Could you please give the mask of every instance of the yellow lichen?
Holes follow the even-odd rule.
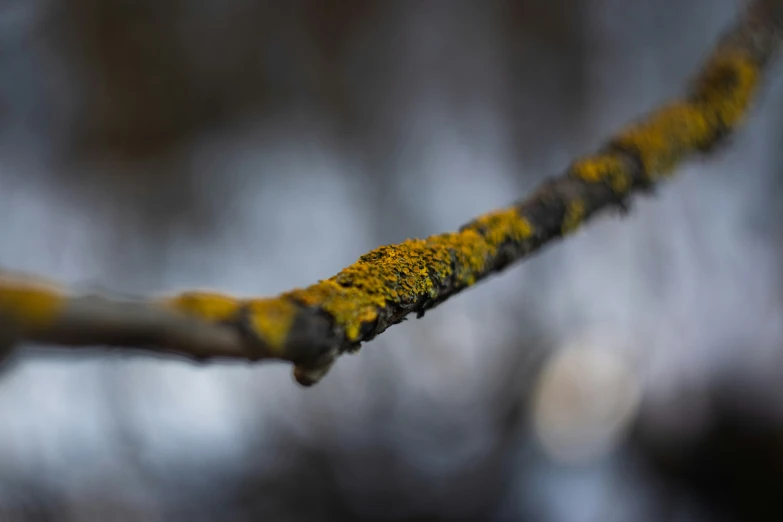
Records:
[[[220,293],[195,291],[193,292],[186,292],[170,298],[166,298],[161,301],[162,305],[188,315],[194,316],[207,321],[216,322],[233,320],[241,306],[243,302],[235,298]]]
[[[279,356],[283,355],[286,340],[297,313],[298,309],[290,300],[282,297],[251,300],[246,302],[246,310],[248,314],[249,325],[254,333],[265,342],[272,355]]]
[[[343,329],[347,340],[352,343],[361,339],[363,325],[370,325],[377,320],[380,310],[392,302],[403,307],[437,296],[442,280],[452,277],[457,288],[472,285],[486,269],[488,261],[495,255],[502,244],[509,241],[522,241],[534,232],[531,225],[514,207],[481,216],[458,232],[442,234],[425,239],[410,239],[400,244],[380,247],[360,257],[358,261],[333,277],[306,288],[295,290],[283,295],[305,306],[319,307],[331,316],[337,326]]]
[[[489,243],[496,246],[509,239],[517,241],[525,239],[531,235],[533,228],[529,221],[521,216],[515,208],[505,209],[488,213],[478,217],[470,224],[465,228],[480,228],[484,230],[484,234]]]
[[[584,218],[586,209],[583,201],[577,199],[568,203],[562,226],[562,234],[566,235],[576,230],[579,226]]]
[[[480,216],[457,232],[441,234],[425,239],[410,239],[397,245],[382,246],[360,257],[357,261],[333,277],[302,289],[296,289],[272,299],[241,301],[220,294],[202,293],[183,294],[167,302],[174,308],[210,320],[219,321],[234,319],[240,307],[247,304],[251,328],[272,350],[282,350],[299,307],[314,307],[326,312],[351,344],[360,341],[385,307],[405,308],[435,297],[446,279],[456,289],[472,285],[487,272],[487,263],[493,260],[504,243],[524,241],[533,234],[533,226],[513,207]],[[690,100],[674,103],[651,114],[644,120],[628,127],[612,140],[612,144],[637,156],[644,170],[643,174],[652,180],[669,171],[687,154],[711,145],[721,132],[737,124],[746,110],[758,79],[758,67],[744,55],[726,53],[714,59],[697,83],[695,93]],[[569,175],[590,183],[606,183],[619,195],[630,190],[633,180],[632,164],[622,151],[604,151],[572,163]],[[586,214],[585,201],[577,199],[568,202],[562,226],[563,235],[578,228]]]
[[[728,129],[734,128],[740,123],[747,112],[754,94],[760,82],[761,72],[758,64],[747,54],[736,51],[728,51],[716,55],[706,66],[696,85],[694,96],[702,105],[703,110],[709,113]]]
[[[0,278],[0,323],[3,319],[11,321],[14,326],[20,329],[22,334],[46,329],[56,322],[66,303],[67,299],[65,293],[55,286],[49,286],[33,281],[27,282],[17,279]]]
[[[714,121],[710,121],[704,110],[699,106],[685,102],[678,102],[663,108],[650,115],[646,120],[624,130],[611,142],[615,145],[634,152],[638,155],[646,176],[653,180],[659,176],[669,172],[688,154],[705,147],[714,141],[718,129]]]
[[[626,193],[630,188],[632,180],[632,173],[629,169],[627,161],[622,158],[620,154],[613,152],[608,152],[589,156],[579,159],[572,164],[569,170],[569,175],[576,178],[581,179],[589,183],[596,183],[605,182],[609,184],[613,191],[619,194]]]
[[[267,347],[273,355],[281,355],[284,347],[286,337],[294,320],[297,309],[293,303],[286,299],[280,298],[242,300],[224,294],[213,292],[198,291],[184,293],[160,300],[159,304],[187,315],[211,322],[216,322],[246,320],[250,328]],[[240,313],[248,315],[240,317]]]
[[[615,145],[634,152],[640,159],[645,175],[654,180],[661,175],[669,173],[687,155],[712,145],[719,136],[738,125],[747,111],[760,78],[759,66],[748,55],[734,51],[726,51],[713,57],[696,83],[695,90],[690,100],[674,103],[653,113],[643,121],[629,127],[611,141]]]

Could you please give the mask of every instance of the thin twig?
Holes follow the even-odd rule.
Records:
[[[45,288],[17,278],[0,281],[0,317],[20,339],[76,347],[101,345],[128,346],[198,358],[282,359],[293,362],[295,379],[307,386],[320,380],[340,353],[353,350],[412,313],[420,315],[466,288],[539,250],[543,246],[572,232],[601,209],[627,209],[632,194],[648,191],[690,156],[711,151],[742,123],[780,45],[783,28],[783,0],[752,0],[734,26],[723,35],[697,75],[685,96],[664,106],[624,128],[595,153],[575,160],[562,175],[549,179],[535,193],[508,208],[482,215],[456,231],[382,247],[366,254],[332,278],[267,299],[240,299],[215,293],[189,292],[157,300],[126,301],[97,296],[71,296],[59,289]]]

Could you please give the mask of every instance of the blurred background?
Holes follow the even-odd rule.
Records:
[[[342,358],[323,382],[311,390],[295,386],[288,365],[193,364],[117,353],[80,357],[32,346],[0,376],[0,521],[272,520],[421,521],[427,520],[576,522],[772,520],[782,514],[776,486],[783,471],[783,228],[782,183],[783,83],[774,72],[749,123],[722,152],[689,164],[653,198],[638,199],[629,218],[604,215],[574,236],[414,320],[395,326],[354,356]],[[508,204],[601,143],[616,128],[680,92],[738,8],[737,0],[253,0],[0,0],[0,266],[58,278],[79,290],[149,294],[204,287],[244,295],[269,295],[326,278],[377,246],[453,229],[480,213]]]

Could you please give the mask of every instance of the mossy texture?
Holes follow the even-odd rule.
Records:
[[[632,193],[646,190],[670,175],[679,164],[696,153],[708,152],[739,126],[747,114],[772,56],[779,50],[783,25],[783,2],[776,0],[754,0],[741,20],[724,35],[683,98],[667,104],[623,128],[596,152],[576,159],[562,176],[550,178],[531,196],[507,208],[480,216],[457,231],[411,240],[374,249],[331,278],[269,298],[241,299],[215,292],[188,292],[154,301],[155,305],[213,323],[239,328],[251,359],[268,357],[291,360],[296,364],[295,374],[302,384],[312,384],[330,367],[336,354],[354,349],[412,313],[421,314],[455,294],[540,249],[544,245],[573,232],[598,211],[612,207],[624,209]],[[27,331],[45,328],[58,320],[68,300],[58,290],[0,282],[0,315]]]
[[[436,301],[444,290],[452,291],[470,286],[485,275],[499,250],[505,244],[519,242],[531,237],[534,228],[515,207],[483,215],[457,232],[437,235],[426,239],[411,239],[399,244],[380,247],[366,254],[336,275],[306,288],[292,290],[275,298],[242,300],[221,294],[206,292],[189,292],[164,300],[165,306],[214,322],[234,323],[244,320],[272,354],[284,356],[286,339],[298,313],[309,308],[325,313],[329,316],[338,336],[348,345],[356,344],[385,329],[394,314],[420,308],[427,303]]]
[[[711,58],[696,81],[691,95],[684,99],[670,103],[620,131],[603,150],[575,161],[569,170],[569,175],[590,183],[605,183],[619,194],[624,195],[637,183],[651,184],[672,173],[675,167],[691,154],[708,150],[739,125],[747,113],[762,76],[762,65],[751,51],[727,47]],[[624,160],[629,156],[633,161]]]
[[[676,166],[695,153],[708,151],[739,125],[745,117],[763,76],[763,70],[778,39],[776,35],[759,38],[753,23],[746,19],[723,39],[695,79],[689,93],[623,128],[597,152],[575,160],[562,176],[548,180],[535,194],[511,207],[480,216],[457,231],[381,247],[371,251],[333,277],[304,288],[292,290],[270,299],[240,301],[219,295],[192,293],[173,298],[170,303],[182,311],[216,321],[239,321],[242,314],[252,334],[275,356],[288,358],[292,331],[303,324],[296,319],[317,314],[327,317],[332,327],[330,342],[321,345],[343,351],[360,345],[411,313],[423,311],[531,253],[552,240],[574,232],[597,211],[611,206],[624,207],[632,191],[650,187],[672,173]]]

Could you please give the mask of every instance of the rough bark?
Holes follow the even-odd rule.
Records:
[[[326,372],[340,353],[354,350],[414,312],[418,316],[461,291],[538,251],[541,247],[576,230],[599,211],[612,208],[627,210],[632,195],[648,191],[671,174],[685,159],[711,151],[742,123],[780,46],[783,27],[783,0],[756,0],[749,3],[740,19],[721,37],[683,97],[669,103],[622,129],[595,153],[576,159],[562,175],[548,179],[536,192],[509,207],[477,217],[457,231],[377,248],[329,279],[270,298],[243,299],[207,292],[188,292],[162,299],[127,302],[99,296],[79,297],[12,278],[0,284],[0,314],[20,339],[74,346],[97,345],[131,346],[201,358],[284,359],[295,363],[294,377],[303,385],[315,384]]]

